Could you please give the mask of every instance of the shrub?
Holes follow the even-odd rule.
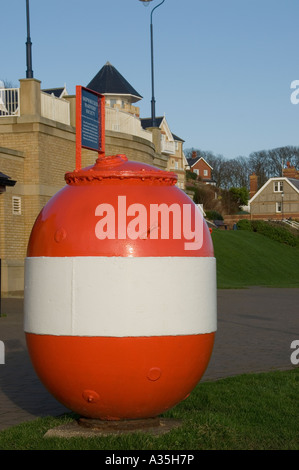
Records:
[[[259,220],[252,220],[254,221],[246,220],[240,220],[237,224],[238,229],[251,231],[262,234],[262,235],[266,236],[271,239],[294,247],[299,245],[299,238],[295,236],[283,227],[275,226],[265,221]]]
[[[192,172],[189,170],[186,171],[186,177],[188,181],[188,179],[195,180],[197,179],[197,174],[193,172]]]
[[[247,219],[242,219],[237,222],[237,228],[241,230],[253,231],[251,223],[251,221]]]
[[[186,185],[186,189],[187,191],[191,191],[195,192],[196,190],[196,186]]]
[[[206,218],[210,220],[223,220],[223,218],[221,214],[216,211],[212,211],[212,210],[210,211],[206,211]]]

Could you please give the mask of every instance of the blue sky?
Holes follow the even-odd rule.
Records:
[[[184,148],[197,148],[232,158],[242,155],[246,157],[250,152],[290,145],[299,146],[299,106],[291,103],[291,81],[299,80],[298,35],[299,0],[166,0],[153,14],[156,115],[165,115],[172,132],[185,140]],[[43,89],[66,85],[68,92],[74,95],[76,85],[86,86],[108,60],[144,98],[139,103],[142,117],[150,117],[151,86],[150,71],[150,11],[160,0],[153,0],[147,9],[139,0],[30,0],[30,17],[34,78],[41,80]],[[1,4],[1,55],[0,78],[9,81],[18,87],[19,79],[26,77],[26,0],[11,0]]]

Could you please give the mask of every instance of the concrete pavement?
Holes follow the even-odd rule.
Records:
[[[290,358],[292,351],[290,347],[293,340],[299,340],[299,289],[280,289],[256,287],[248,289],[218,290],[218,328],[212,357],[202,381],[215,380],[244,373],[291,369],[295,367],[291,362]],[[27,351],[23,327],[23,299],[7,299],[2,299],[2,317],[0,317],[0,340],[5,344],[5,364],[0,364],[0,431],[23,422],[47,415],[56,416],[69,411],[57,402],[48,392],[40,382],[33,369]]]

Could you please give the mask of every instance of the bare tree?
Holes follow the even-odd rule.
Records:
[[[254,172],[258,176],[259,188],[270,178],[282,175],[282,170],[286,165],[288,161],[290,165],[299,169],[299,147],[288,146],[278,148],[253,152],[247,157],[241,156],[231,159],[226,159],[221,155],[216,155],[209,151],[205,151],[198,149],[190,149],[185,151],[186,157],[190,157],[195,150],[198,157],[203,157],[212,168],[212,176],[218,188],[229,189],[232,187],[239,188],[244,187],[249,188],[249,176]]]
[[[13,84],[13,82],[7,79],[0,79],[0,87],[2,84],[3,88],[19,88]]]
[[[261,187],[269,178],[282,176],[282,171],[288,161],[292,167],[293,166],[299,170],[299,147],[286,146],[265,151],[255,152],[252,153],[248,156],[250,173],[254,172],[258,175],[259,179],[259,187]]]

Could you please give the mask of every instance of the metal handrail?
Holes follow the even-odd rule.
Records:
[[[21,115],[20,114],[19,99],[19,88],[0,88],[0,117],[17,116]]]

